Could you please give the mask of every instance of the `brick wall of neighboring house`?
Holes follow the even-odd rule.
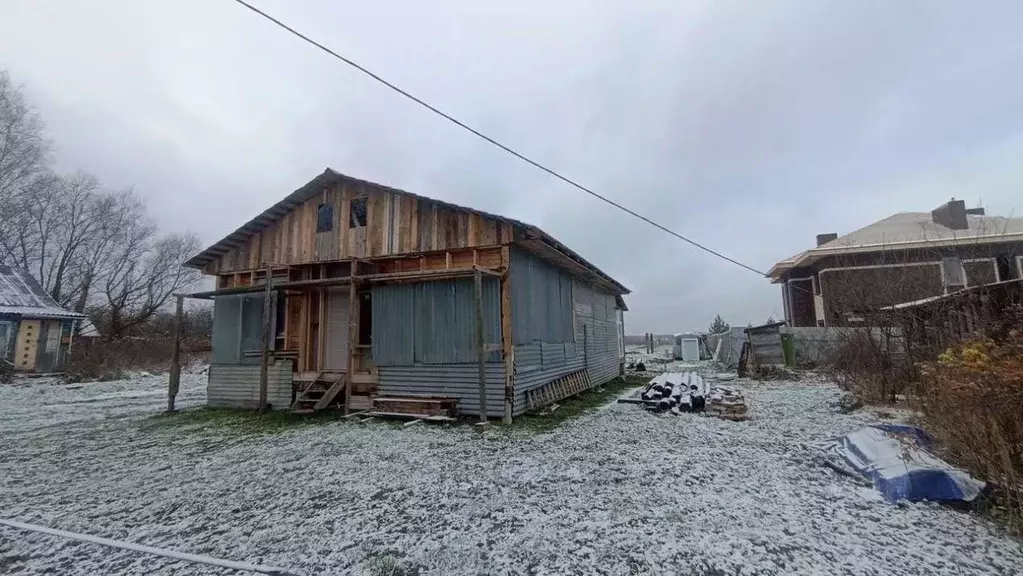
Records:
[[[828,325],[845,322],[845,311],[861,310],[916,300],[944,293],[940,266],[941,258],[956,256],[962,259],[968,285],[986,284],[1000,280],[996,261],[1001,257],[1004,267],[1013,278],[1021,273],[1014,264],[1018,263],[1023,267],[1023,242],[1010,243],[974,244],[914,250],[888,250],[881,252],[839,255],[820,258],[812,266],[790,270],[785,278],[800,278],[818,275]],[[789,321],[796,326],[814,326],[816,322],[813,295],[798,289],[811,286],[809,282],[800,282],[791,291],[785,306],[791,306]]]
[[[846,323],[846,313],[857,313],[889,305],[917,300],[944,293],[940,266],[936,263],[874,268],[858,268],[836,269],[822,271],[819,276],[828,325],[840,325]]]
[[[822,258],[816,262],[815,267],[818,271],[828,268],[873,265],[888,265],[923,262],[939,261],[944,257],[956,256],[964,260],[987,258],[995,258],[999,255],[1005,255],[1012,259],[1016,256],[1023,256],[1023,242],[1014,243],[969,244],[952,247],[940,247],[927,249],[909,250],[890,250],[879,252],[841,255]],[[808,275],[805,272],[791,276],[796,277]]]
[[[964,262],[963,266],[966,272],[968,286],[973,286],[992,283],[997,281],[997,271],[994,260],[979,260],[981,261]]]
[[[816,319],[814,307],[814,302],[813,283],[809,280],[802,281],[793,281],[789,283],[791,308],[790,312],[791,316],[788,320],[792,326],[816,326]]]

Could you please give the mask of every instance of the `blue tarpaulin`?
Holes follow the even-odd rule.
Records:
[[[830,455],[840,458],[852,471],[871,481],[887,500],[894,502],[902,500],[915,501],[973,501],[985,487],[985,483],[973,478],[967,473],[954,467],[927,451],[932,439],[921,429],[913,426],[892,424],[879,424],[867,427],[836,439],[828,448]]]

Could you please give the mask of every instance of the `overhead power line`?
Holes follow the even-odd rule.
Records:
[[[243,0],[234,1],[302,40],[350,66],[381,84],[496,147],[517,158],[587,194],[592,196],[674,237],[717,257],[762,276],[766,274],[754,268],[682,235],[608,198],[507,146],[426,102],[350,59],[341,55],[317,41],[307,36],[264,11]]]

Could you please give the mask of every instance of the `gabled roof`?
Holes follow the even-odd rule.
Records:
[[[621,294],[629,294],[629,290],[550,235],[538,228],[525,222],[467,207],[438,200],[368,181],[348,176],[327,168],[323,173],[316,177],[240,227],[229,235],[207,248],[184,263],[187,267],[200,268],[213,261],[232,249],[242,244],[257,233],[276,222],[330,185],[344,183],[356,186],[363,185],[380,189],[387,192],[429,201],[446,208],[473,213],[504,223],[509,224],[523,231],[527,237],[538,239],[552,247],[605,281],[617,288]]]
[[[1023,241],[1023,218],[1009,218],[997,216],[966,215],[968,229],[954,230],[934,222],[931,213],[919,212],[898,213],[816,247],[802,252],[776,263],[766,275],[776,281],[786,270],[812,264],[821,258],[828,256],[881,251],[895,249],[911,249],[984,243]]]
[[[61,308],[46,292],[31,275],[23,269],[0,265],[0,314],[11,314],[34,318],[82,318],[84,315]]]

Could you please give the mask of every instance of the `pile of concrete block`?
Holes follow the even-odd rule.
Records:
[[[741,392],[726,388],[717,387],[713,389],[707,398],[706,402],[705,411],[722,419],[737,421],[743,421],[748,419],[747,409],[745,398]]]

